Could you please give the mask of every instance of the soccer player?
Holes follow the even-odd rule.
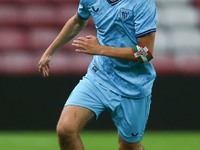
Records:
[[[151,99],[152,88],[156,73],[151,63],[153,53],[157,19],[156,8],[154,0],[80,0],[78,11],[66,24],[57,37],[44,53],[39,63],[39,69],[43,77],[48,77],[50,67],[49,63],[52,58],[54,53],[74,37],[86,26],[88,20],[92,15],[97,31],[97,37],[90,35],[84,37],[80,37],[73,41],[73,45],[78,53],[82,53],[94,55],[92,60],[88,68],[87,73],[74,89],[70,95],[61,114],[57,127],[57,133],[61,150],[83,150],[84,148],[79,136],[79,132],[91,118],[96,117],[98,119],[99,114],[105,110],[109,111],[116,126],[118,131],[118,136],[119,150],[145,150],[140,143],[143,136],[149,114]]]

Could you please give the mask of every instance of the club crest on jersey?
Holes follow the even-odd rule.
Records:
[[[120,10],[120,18],[124,21],[128,19],[132,14],[132,11],[128,9],[122,8]]]

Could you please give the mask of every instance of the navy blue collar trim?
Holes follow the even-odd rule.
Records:
[[[111,3],[111,6],[114,6],[116,4],[122,0],[117,0],[113,2],[112,2],[109,0],[107,0],[110,5]]]

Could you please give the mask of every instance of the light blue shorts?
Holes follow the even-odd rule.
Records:
[[[94,81],[92,81],[86,77],[83,77],[83,78],[74,89],[70,95],[65,105],[65,106],[70,105],[72,105],[81,106],[89,109],[95,113],[97,119],[101,112],[108,110],[111,114],[113,120],[118,130],[118,132],[122,139],[130,143],[134,143],[139,141],[142,139],[146,125],[149,114],[150,107],[151,101],[151,96],[150,96],[143,98],[136,99],[123,97],[115,93],[114,93],[102,85]]]

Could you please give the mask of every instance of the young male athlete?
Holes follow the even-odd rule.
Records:
[[[52,57],[55,52],[79,33],[86,25],[91,15],[93,19],[97,30],[97,37],[91,35],[84,37],[80,37],[72,42],[78,53],[84,53],[94,55],[93,59],[89,65],[87,73],[74,89],[68,99],[60,117],[57,127],[57,131],[61,150],[84,150],[79,134],[79,131],[83,128],[90,119],[94,117],[98,118],[99,114],[105,110],[109,110],[113,120],[118,130],[118,135],[119,150],[145,150],[140,143],[143,136],[150,108],[152,88],[156,73],[150,61],[152,58],[157,19],[156,8],[154,0],[80,0],[80,2],[77,14],[68,21],[56,39],[48,48],[43,55],[39,63],[39,69],[44,78],[48,76],[50,67],[49,63]]]

